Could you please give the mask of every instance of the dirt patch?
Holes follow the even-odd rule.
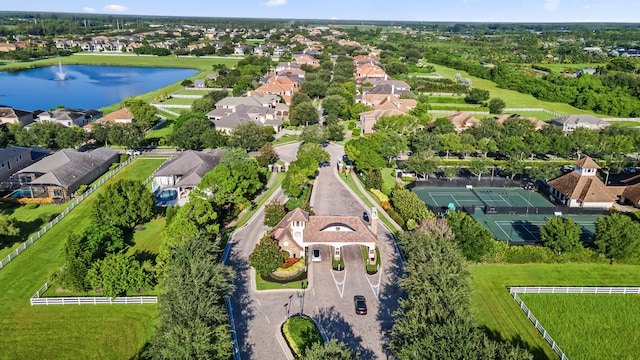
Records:
[[[134,228],[134,232],[138,232],[146,230],[146,227],[142,226],[137,226]]]

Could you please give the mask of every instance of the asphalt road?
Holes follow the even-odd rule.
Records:
[[[389,235],[383,226],[378,226],[378,235],[382,266],[378,274],[370,276],[365,271],[359,246],[350,246],[342,248],[346,269],[342,271],[331,270],[330,250],[328,246],[320,246],[323,257],[321,262],[309,263],[310,286],[305,290],[284,290],[256,292],[252,273],[247,260],[255,245],[266,229],[263,224],[263,209],[259,210],[249,223],[235,233],[231,241],[232,246],[228,264],[237,271],[235,283],[237,288],[231,299],[242,359],[286,359],[290,355],[279,333],[281,325],[286,317],[301,312],[314,318],[323,326],[329,338],[334,338],[344,342],[363,359],[390,359],[386,350],[387,335],[392,323],[392,311],[396,309],[398,296],[397,279],[400,273],[399,262]],[[321,168],[316,181],[314,211],[320,215],[352,215],[361,216],[366,209],[351,193],[337,177],[335,166],[342,156],[342,147],[331,144],[326,148],[332,159],[330,167]],[[282,161],[294,161],[299,143],[276,148]],[[355,315],[353,295],[364,295],[367,299],[368,315]],[[273,195],[284,200],[283,192],[279,190]]]

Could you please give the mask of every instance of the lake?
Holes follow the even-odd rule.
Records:
[[[92,108],[96,109],[120,102],[126,97],[146,93],[195,75],[198,71],[191,69],[160,68],[110,66],[73,65],[65,65],[61,68],[66,75],[66,80],[57,80],[58,66],[38,68],[13,72],[0,72],[0,105],[10,106],[15,108],[33,111],[37,109],[47,110],[60,105],[71,108],[87,109]]]

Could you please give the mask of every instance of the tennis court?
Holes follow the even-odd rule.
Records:
[[[526,215],[487,215],[480,211],[476,211],[473,216],[479,222],[493,233],[496,239],[501,240],[515,242],[541,242],[541,237],[540,232],[548,219],[553,217],[553,215],[538,215],[534,214]],[[591,242],[595,230],[595,226],[598,216],[592,215],[565,215],[562,217],[573,219],[575,223],[582,227],[583,232],[581,236],[581,241],[586,242]]]
[[[539,193],[518,188],[455,188],[433,187],[417,187],[412,190],[428,205],[435,207],[444,207],[451,203],[455,204],[458,207],[473,207],[477,206],[486,207],[490,209],[518,208],[522,209],[531,208],[552,208],[555,206]]]

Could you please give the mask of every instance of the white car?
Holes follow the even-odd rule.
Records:
[[[127,150],[126,153],[127,154],[131,156],[136,156],[141,155],[141,151],[139,150]]]
[[[321,252],[319,248],[314,248],[311,253],[311,261],[314,262],[320,262],[322,261]]]

